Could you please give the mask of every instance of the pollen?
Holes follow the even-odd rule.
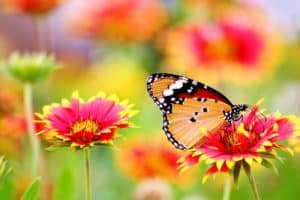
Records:
[[[82,132],[97,133],[99,131],[100,127],[100,125],[96,122],[92,120],[88,119],[90,120],[87,120],[76,122],[73,124],[71,128],[73,133]]]

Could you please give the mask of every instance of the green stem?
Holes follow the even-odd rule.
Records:
[[[91,200],[91,192],[90,177],[90,160],[89,149],[84,149],[85,161],[85,165],[86,175],[85,179],[86,178],[85,182],[86,190],[86,200]]]
[[[33,112],[32,93],[32,86],[30,83],[26,83],[24,87],[24,102],[26,117],[27,129],[32,149],[32,175],[35,177],[38,173],[38,164],[39,152],[39,148],[40,144],[35,132],[35,128],[33,122]]]
[[[260,197],[258,192],[256,183],[253,175],[250,169],[249,168],[249,172],[247,176],[248,176],[249,182],[251,186],[251,187],[254,197],[255,200],[260,200]]]
[[[230,178],[231,177],[227,177],[224,184],[223,199],[224,200],[229,200],[230,198],[230,194],[231,190],[232,182]]]

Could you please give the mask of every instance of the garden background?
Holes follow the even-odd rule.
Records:
[[[0,56],[1,62],[0,87],[0,153],[6,157],[6,168],[12,169],[0,179],[0,199],[19,199],[35,177],[31,176],[31,150],[25,118],[23,84],[7,72],[7,63],[12,54],[17,52],[21,55],[34,52],[42,52],[54,58],[55,70],[47,77],[33,85],[33,104],[34,112],[41,112],[43,106],[71,96],[73,91],[77,90],[83,98],[87,99],[100,91],[110,95],[115,94],[121,99],[128,99],[139,112],[131,120],[138,127],[117,131],[123,136],[114,142],[114,147],[96,146],[91,150],[92,195],[93,199],[148,199],[162,199],[195,200],[222,199],[225,178],[221,175],[211,178],[203,185],[202,178],[208,166],[202,165],[178,176],[176,160],[183,154],[169,143],[161,128],[163,120],[158,108],[147,94],[146,85],[147,78],[151,73],[164,72],[183,75],[205,83],[219,90],[235,103],[243,103],[254,105],[259,99],[264,98],[262,106],[272,113],[278,111],[284,114],[300,115],[300,45],[299,35],[300,3],[295,0],[282,1],[260,0],[253,1],[245,0],[109,0],[0,0]],[[40,199],[62,199],[66,200],[83,199],[85,193],[84,178],[83,153],[70,148],[62,148],[51,151],[45,149],[50,145],[43,141],[41,145],[43,159],[39,160],[40,171],[37,173],[42,176]],[[300,158],[296,151],[294,156],[282,153],[283,162],[275,162],[279,172],[279,177],[273,171],[260,167],[255,168],[254,172],[262,199],[298,199],[298,191],[300,187]],[[233,186],[230,199],[252,199],[247,179],[243,175],[237,186]]]

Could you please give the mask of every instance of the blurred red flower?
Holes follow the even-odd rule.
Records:
[[[81,36],[97,38],[103,40],[122,42],[140,42],[150,40],[165,24],[167,17],[166,9],[160,0],[129,0],[125,1],[121,0],[92,0],[88,1],[78,1],[74,3],[67,15],[67,20],[71,30],[74,34]]]
[[[167,66],[167,70],[174,72],[182,73],[207,82],[215,82],[221,80],[232,80],[241,83],[249,82],[249,80],[258,80],[264,75],[270,72],[269,68],[274,66],[274,62],[277,58],[277,48],[273,48],[279,43],[275,39],[275,34],[268,28],[261,24],[256,22],[258,17],[253,17],[248,13],[245,14],[233,11],[221,14],[215,21],[197,23],[195,22],[182,24],[170,29],[162,36],[160,46],[165,55],[165,66]],[[247,75],[247,80],[243,79]]]
[[[19,157],[22,152],[22,139],[25,137],[21,137],[26,134],[26,121],[24,116],[15,114],[8,114],[0,117],[0,153],[8,156]]]
[[[46,13],[54,9],[58,6],[60,5],[63,0],[0,0],[0,3],[3,3],[6,8],[13,11],[19,11],[30,14],[37,15]]]
[[[7,137],[16,139],[18,138],[25,133],[26,133],[26,124],[25,117],[20,115],[10,114],[11,115],[2,116],[0,119],[0,131],[1,129],[0,136],[3,137]]]
[[[19,110],[22,108],[22,100],[21,91],[17,86],[17,85],[10,81],[8,81],[8,79],[2,76],[0,78],[1,79],[0,84],[1,89],[0,94],[0,116],[5,115],[7,115]]]
[[[121,150],[116,152],[117,154],[117,166],[128,176],[136,180],[143,180],[157,178],[165,180],[169,182],[178,183],[186,183],[191,181],[190,173],[188,176],[178,176],[178,167],[177,160],[181,157],[181,152],[175,149],[168,144],[163,142],[157,138],[151,138],[151,140],[143,138],[132,139],[124,142],[120,147]]]

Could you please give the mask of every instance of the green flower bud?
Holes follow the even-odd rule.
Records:
[[[57,67],[57,64],[53,56],[45,54],[46,53],[38,53],[24,54],[22,55],[18,53],[13,53],[4,64],[7,68],[8,72],[14,76],[17,79],[23,82],[28,83],[34,83],[44,79]]]

